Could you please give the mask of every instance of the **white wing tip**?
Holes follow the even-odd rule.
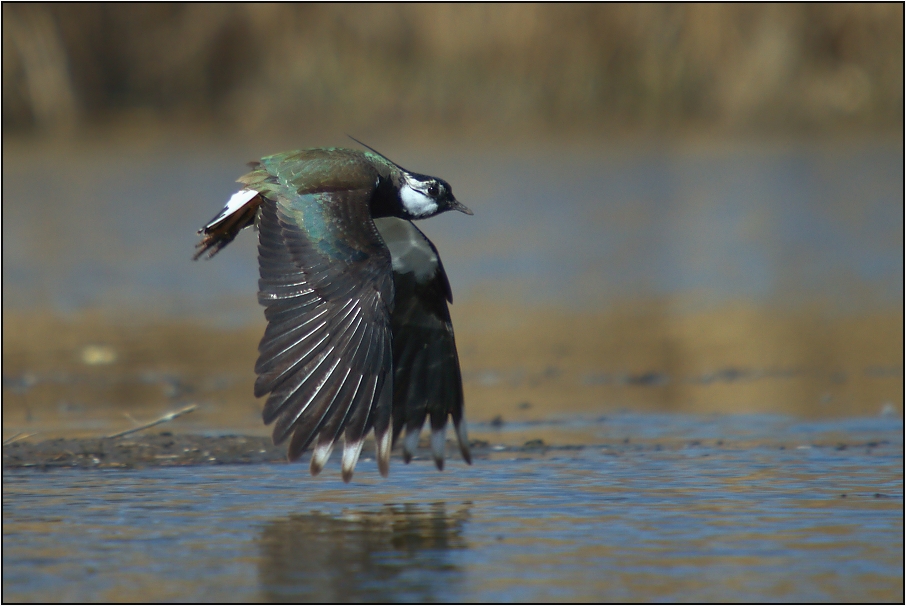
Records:
[[[461,454],[465,462],[470,465],[472,464],[472,460],[469,445],[466,422],[462,417],[456,425],[456,432]]]
[[[389,464],[391,445],[392,432],[388,429],[382,436],[376,436],[376,456],[380,474],[384,477],[388,477],[389,473]]]
[[[352,443],[345,443],[342,458],[342,478],[345,483],[349,483],[353,476],[354,470],[360,455],[364,441],[360,440]]]
[[[313,452],[310,463],[310,470],[312,475],[315,476],[319,474],[323,469],[329,458],[334,445],[332,441],[325,443],[319,443]]]
[[[433,430],[431,436],[431,446],[433,458],[438,469],[442,471],[444,466],[444,460],[446,444],[446,426],[439,429]]]
[[[412,430],[407,429],[405,437],[402,445],[404,462],[408,464],[414,455],[417,448],[420,434],[420,429]]]

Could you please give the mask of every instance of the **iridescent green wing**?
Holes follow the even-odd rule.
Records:
[[[390,256],[372,221],[369,206],[378,174],[353,158],[339,168],[340,175],[353,176],[341,186],[342,179],[326,168],[324,153],[296,152],[263,159],[261,167],[244,178],[246,185],[263,193],[264,200],[259,213],[259,300],[266,308],[267,329],[259,347],[255,396],[268,395],[263,414],[265,423],[275,422],[274,439],[277,444],[292,435],[287,456],[295,460],[317,439],[311,465],[313,474],[321,470],[340,434],[345,431],[343,478],[349,480],[366,434],[374,427],[381,473],[387,473],[390,445],[392,341],[390,326],[393,292]]]

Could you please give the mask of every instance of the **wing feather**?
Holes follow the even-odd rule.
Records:
[[[283,378],[279,375],[270,377],[270,372],[274,367],[281,368],[289,362],[290,366],[281,372],[281,375],[302,363],[303,356],[301,352],[307,349],[310,351],[327,337],[334,344],[341,334],[340,330],[347,325],[351,315],[356,318],[360,312],[351,299],[345,307],[333,311],[326,305],[322,305],[318,313],[301,316],[298,326],[283,334],[267,330],[259,345],[260,359],[255,371],[259,372],[259,379],[267,378],[271,384],[278,384]]]
[[[393,290],[390,254],[371,222],[369,211],[370,190],[322,192],[301,196],[294,192],[279,191],[273,183],[268,196],[264,196],[259,212],[259,300],[264,306],[268,324],[259,346],[255,395],[268,395],[263,412],[264,423],[274,423],[273,436],[276,444],[291,437],[287,455],[293,461],[314,443],[318,444],[311,465],[313,474],[319,472],[343,431],[363,438],[376,418],[390,417],[392,402],[382,403],[380,388],[389,378],[392,364],[390,318]],[[387,413],[373,415],[374,408],[385,406]],[[309,225],[304,223],[313,217],[318,220]]]
[[[397,441],[403,429],[414,437],[404,442],[404,458],[408,459],[426,418],[431,420],[432,435],[441,437],[449,416],[453,418],[464,460],[471,461],[464,428],[459,430],[463,408],[463,397],[461,373],[447,301],[451,300],[449,283],[435,247],[411,222],[393,218],[383,218],[374,220],[392,255],[395,303],[392,314],[394,385],[392,413],[393,443]],[[436,463],[442,468],[443,461],[441,457]]]
[[[278,415],[283,408],[308,398],[302,412],[316,399],[322,399],[318,395],[340,362],[347,366],[352,363],[348,355],[348,346],[351,335],[350,330],[359,314],[347,316],[347,320],[337,326],[334,334],[327,334],[325,339],[319,342],[319,347],[327,347],[322,359],[306,357],[295,363],[290,360],[291,365],[272,380],[277,385],[273,390],[266,404],[266,411],[268,406],[273,406],[270,416]],[[327,363],[329,370],[324,370],[323,359],[336,359],[336,364]],[[275,428],[275,441],[278,429],[282,425],[280,420]],[[301,418],[298,414],[292,420],[290,426]],[[286,436],[281,430],[281,440]],[[307,365],[302,364],[310,359]],[[259,380],[265,376],[260,374]],[[290,422],[288,417],[285,422]]]

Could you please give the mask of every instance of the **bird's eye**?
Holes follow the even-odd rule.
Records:
[[[428,189],[428,194],[433,197],[437,196],[439,192],[439,189],[437,184],[432,184]]]

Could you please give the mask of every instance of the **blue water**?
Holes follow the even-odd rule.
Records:
[[[363,460],[351,485],[341,483],[334,460],[319,478],[309,478],[306,465],[290,464],[123,470],[3,471],[3,584],[5,601],[480,601],[820,601],[903,601],[903,424],[889,417],[803,423],[785,417],[706,417],[627,414],[580,422],[598,436],[587,447],[530,452],[493,448],[470,468],[455,460],[440,474],[425,459],[406,466],[394,459],[389,479],[381,479],[372,460]],[[695,440],[687,437],[689,426],[708,426]]]
[[[903,303],[903,150],[900,144],[858,142],[850,144],[781,146],[751,144],[674,147],[423,150],[406,148],[387,150],[405,166],[447,178],[459,198],[476,211],[474,218],[452,213],[420,223],[439,248],[458,300],[477,297],[585,308],[622,300],[679,294],[692,295],[707,303],[739,299],[765,303],[796,304],[817,300],[836,308]],[[196,229],[216,214],[237,186],[234,181],[257,151],[227,147],[165,150],[108,149],[69,151],[12,150],[3,166],[3,308],[46,306],[65,312],[85,308],[151,307],[159,313],[210,317],[214,312],[254,321],[261,317],[254,296],[257,280],[254,233],[245,233],[212,262],[191,263]]]

